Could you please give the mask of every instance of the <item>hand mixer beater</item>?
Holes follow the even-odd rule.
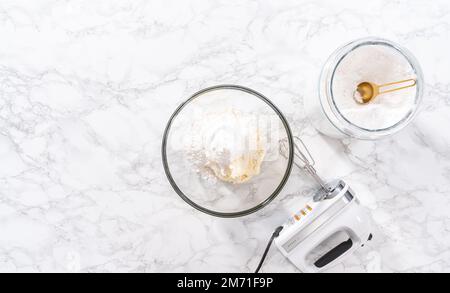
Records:
[[[259,272],[273,240],[280,251],[286,257],[299,269],[303,272],[319,272],[337,264],[360,247],[364,246],[366,242],[372,240],[371,227],[371,219],[368,211],[360,205],[359,200],[347,183],[339,179],[326,184],[318,174],[314,167],[315,162],[308,149],[299,137],[294,137],[295,158],[294,165],[310,174],[320,187],[315,193],[312,200],[300,209],[281,226],[276,229],[271,238],[256,271]],[[287,139],[280,140],[280,154],[286,158],[288,148]]]

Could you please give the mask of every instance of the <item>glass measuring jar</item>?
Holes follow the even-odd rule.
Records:
[[[319,131],[326,135],[337,138],[344,138],[349,137],[368,140],[379,139],[394,134],[407,126],[417,114],[422,100],[423,90],[423,75],[419,64],[415,57],[406,49],[388,40],[377,38],[365,38],[354,41],[339,48],[330,56],[323,67],[319,81],[319,98],[314,100],[311,118],[313,123]],[[367,71],[378,71],[372,76],[378,76],[378,79],[389,78],[390,72],[389,62],[375,56],[367,58],[358,57],[358,53],[369,48],[379,49],[391,53],[408,68],[405,79],[413,76],[416,81],[416,86],[408,92],[408,103],[395,113],[396,117],[384,116],[392,120],[378,124],[372,117],[377,116],[383,118],[374,105],[369,105],[372,109],[364,105],[355,105],[350,110],[343,106],[342,97],[337,89],[339,80],[343,80],[342,75],[346,74],[354,79],[354,89],[360,76],[360,82],[366,81],[382,83],[397,80],[364,80],[364,75],[369,76],[364,70],[367,64]],[[362,64],[353,72],[343,69],[350,62],[352,58],[359,58]],[[389,96],[379,97],[389,102]],[[363,115],[368,115],[365,123]],[[348,99],[353,99],[349,95]]]

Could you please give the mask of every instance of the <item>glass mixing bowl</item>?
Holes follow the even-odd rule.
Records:
[[[196,93],[180,105],[171,116],[165,130],[162,145],[162,157],[165,172],[170,183],[179,196],[189,204],[198,210],[214,216],[223,217],[237,217],[247,215],[264,207],[276,197],[285,184],[289,176],[293,161],[293,139],[288,123],[278,108],[268,99],[256,91],[241,86],[231,85],[222,85],[205,89]],[[235,153],[254,154],[250,158],[248,166],[253,166],[251,174],[228,180],[228,166],[225,171],[219,167],[227,166],[229,154]],[[280,144],[282,140],[287,141],[288,149],[284,157],[280,153]],[[238,171],[242,166],[232,168]]]

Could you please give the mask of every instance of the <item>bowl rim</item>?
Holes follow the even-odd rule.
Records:
[[[162,161],[165,173],[168,180],[175,192],[187,203],[196,209],[204,213],[221,218],[233,218],[245,216],[253,213],[267,206],[282,190],[289,178],[291,172],[294,159],[294,145],[292,133],[288,121],[279,109],[279,108],[266,97],[260,93],[252,89],[243,86],[230,84],[223,84],[205,88],[196,92],[186,100],[179,105],[170,117],[165,128],[161,147]],[[275,112],[282,122],[287,134],[289,149],[288,161],[285,173],[280,183],[270,196],[260,203],[253,207],[248,209],[236,212],[219,212],[204,207],[191,200],[177,185],[171,174],[167,158],[167,145],[168,137],[172,123],[177,116],[183,109],[188,104],[204,93],[220,89],[230,89],[243,91],[253,95],[267,104]]]

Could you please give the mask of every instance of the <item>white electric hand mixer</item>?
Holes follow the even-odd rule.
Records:
[[[335,265],[340,262],[347,256],[372,239],[371,228],[371,219],[368,211],[360,205],[359,201],[347,183],[341,180],[336,180],[327,184],[318,176],[314,166],[315,162],[302,140],[294,136],[295,142],[295,156],[301,163],[294,162],[295,165],[309,173],[321,187],[314,195],[312,201],[307,204],[294,215],[282,226],[277,229],[272,238],[280,251],[299,269],[303,272],[319,272]],[[287,140],[280,142],[280,153],[286,157],[287,145]],[[269,244],[256,272],[260,269],[271,243]],[[300,149],[300,145],[304,148],[304,152]]]

